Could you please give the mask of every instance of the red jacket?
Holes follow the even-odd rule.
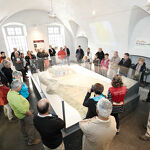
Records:
[[[64,50],[60,50],[58,53],[58,58],[61,59],[65,59],[66,57],[66,52]]]
[[[3,85],[1,86],[0,87],[0,105],[4,105],[8,104],[7,98],[7,94],[9,90],[9,88],[7,86]],[[0,81],[0,83],[1,83],[1,82]]]
[[[0,56],[0,62],[1,64],[2,59]]]
[[[113,102],[118,103],[123,102],[124,105],[124,98],[126,94],[127,90],[128,89],[124,86],[121,87],[115,88],[113,87],[109,88],[110,94],[111,92],[112,100]]]
[[[102,59],[101,63],[100,64],[100,68],[103,69],[104,68],[108,69],[109,67],[109,61],[111,60],[108,59],[105,64],[105,59]]]

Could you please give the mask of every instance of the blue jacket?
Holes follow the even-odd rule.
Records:
[[[23,84],[21,90],[19,91],[20,95],[22,95],[24,98],[28,98],[29,96],[28,86],[23,82]]]
[[[88,111],[86,115],[86,119],[91,118],[95,116],[97,116],[96,109],[96,105],[98,102],[99,101],[103,98],[104,98],[106,97],[102,94],[99,96],[95,96],[97,97],[90,98],[91,94],[91,93],[88,92],[84,100],[83,105],[83,106],[88,107]]]

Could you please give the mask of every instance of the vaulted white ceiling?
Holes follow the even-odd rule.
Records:
[[[69,28],[70,24],[71,23],[68,22],[73,21],[80,26],[80,28],[84,30],[87,35],[88,35],[89,41],[93,41],[91,34],[89,30],[89,25],[94,22],[100,21],[104,21],[108,20],[111,24],[114,31],[118,31],[119,32],[114,32],[114,36],[118,36],[119,33],[124,39],[128,39],[128,29],[131,13],[133,9],[135,9],[134,5],[135,6],[137,6],[141,8],[146,10],[147,0],[53,0],[53,4],[54,10],[58,18]],[[50,0],[0,0],[0,23],[6,19],[10,16],[18,12],[25,10],[32,9],[43,10],[48,12],[50,7]],[[128,42],[127,40],[126,43]]]
[[[134,5],[136,5],[140,7],[144,7],[147,3],[147,0],[53,0],[54,9],[58,17],[69,20],[73,20],[77,22],[78,23],[85,21],[90,20],[97,17],[103,17],[111,14],[120,13],[122,12],[131,10]],[[28,9],[37,9],[49,11],[50,0],[0,0],[0,20],[13,14],[20,11]],[[94,11],[96,12],[94,16],[93,17],[92,12]]]

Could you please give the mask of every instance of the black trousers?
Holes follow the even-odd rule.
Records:
[[[26,73],[25,69],[22,69],[17,71],[23,72],[22,73],[23,79],[25,79]]]
[[[120,122],[119,115],[118,113],[112,113],[111,115],[115,117],[116,123],[116,127],[118,130],[120,126]]]

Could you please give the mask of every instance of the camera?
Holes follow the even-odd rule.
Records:
[[[94,92],[94,85],[92,85],[91,90],[91,92]]]

